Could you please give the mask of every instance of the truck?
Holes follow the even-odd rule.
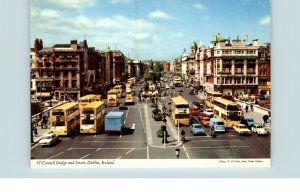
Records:
[[[105,132],[108,133],[120,133],[124,127],[125,117],[124,112],[109,112],[105,117]]]

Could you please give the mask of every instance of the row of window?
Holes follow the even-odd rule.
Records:
[[[221,83],[221,78],[217,78],[217,84],[244,84],[244,77],[237,77],[235,78],[222,78],[222,82]],[[247,78],[246,84],[255,84],[256,82],[256,78]]]
[[[69,87],[69,80],[64,80],[63,83],[64,81],[64,85],[62,85],[63,86],[67,88],[77,88],[77,80],[71,80],[71,87]],[[61,87],[61,82],[61,80],[55,80],[55,86],[57,87]]]
[[[216,54],[222,54],[223,51],[223,54],[256,54],[256,50],[222,50],[224,51],[220,50],[218,50],[217,49]]]

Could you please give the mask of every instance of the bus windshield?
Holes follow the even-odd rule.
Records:
[[[63,121],[54,121],[52,124],[52,126],[65,126],[65,122]]]
[[[182,105],[176,105],[176,108],[188,108],[188,105],[184,104],[180,104]]]
[[[84,119],[83,121],[82,119],[82,124],[94,124],[94,120],[92,120]]]
[[[227,110],[234,111],[239,111],[239,110],[238,106],[234,106],[231,105],[227,106]]]

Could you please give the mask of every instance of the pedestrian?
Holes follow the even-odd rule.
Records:
[[[45,116],[43,116],[43,118],[42,122],[44,126],[41,126],[46,129],[47,129],[47,117]]]
[[[265,125],[266,124],[268,119],[268,115],[264,114],[266,115],[263,115],[263,119]]]
[[[248,111],[248,105],[246,105],[245,110],[246,114]]]
[[[253,110],[253,104],[252,102],[250,106],[251,110],[252,112]]]

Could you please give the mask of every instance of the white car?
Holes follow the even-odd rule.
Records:
[[[53,133],[47,133],[49,134],[45,134],[39,142],[40,145],[45,146],[49,146],[53,145],[59,141],[59,136],[58,136]]]
[[[208,108],[204,110],[203,113],[205,116],[212,117],[214,114],[213,109]]]
[[[268,135],[268,132],[265,126],[261,123],[258,123],[254,124],[254,125],[251,129],[252,132],[257,134],[258,135]]]

